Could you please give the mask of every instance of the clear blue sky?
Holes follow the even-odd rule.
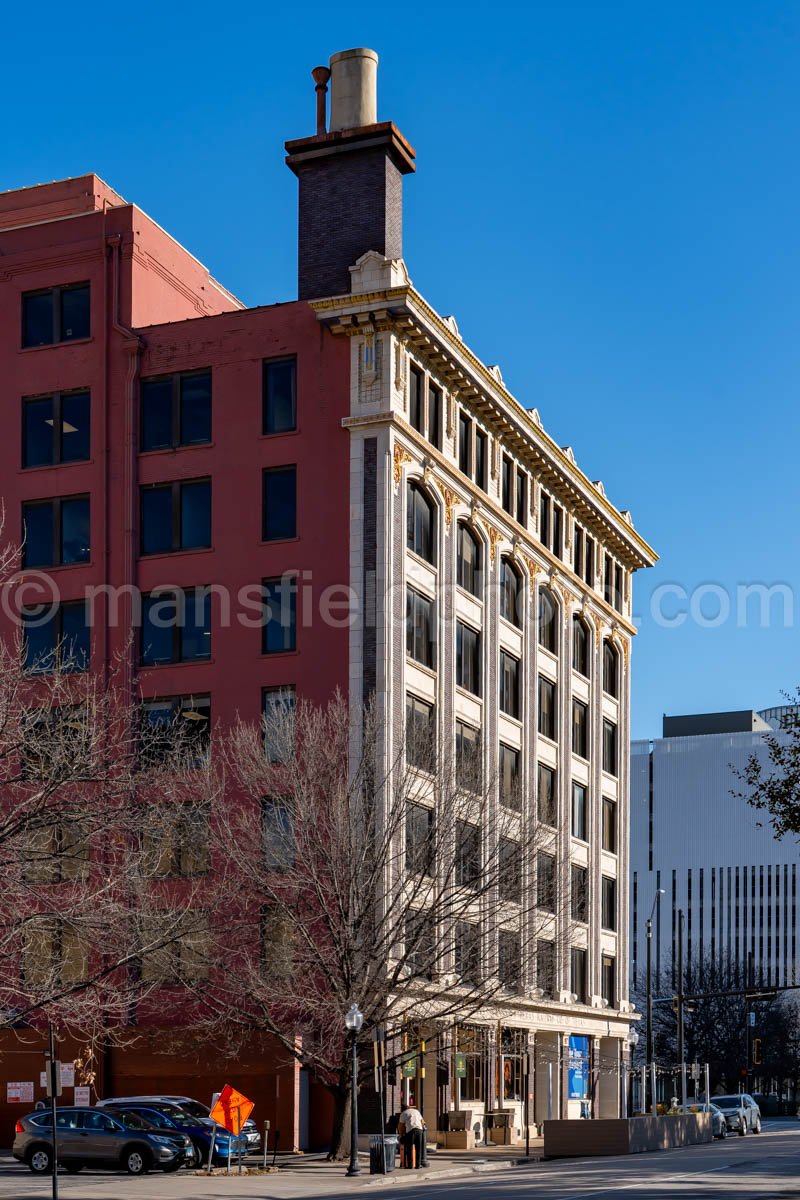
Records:
[[[643,622],[634,657],[634,736],[658,735],[661,714],[769,705],[800,681],[796,620],[762,629],[753,608],[745,624],[736,624],[736,589],[739,584],[784,582],[800,597],[797,487],[799,367],[800,5],[767,0],[504,5],[252,3],[67,6],[46,1],[33,9],[15,6],[4,16],[4,64],[0,79],[0,189],[94,171],[165,226],[249,305],[294,296],[296,182],[281,161],[283,139],[313,133],[314,97],[309,69],[339,49],[368,44],[380,52],[379,117],[395,120],[418,151],[418,175],[406,182],[405,252],[414,283],[441,312],[455,314],[466,339],[487,362],[500,362],[507,384],[524,404],[538,406],[546,427],[607,490],[662,555],[658,568],[636,577],[635,607]],[[668,581],[691,591],[710,582],[732,595],[733,614],[717,627],[661,627],[650,615],[652,590]],[[714,616],[719,602],[707,594],[703,611]]]

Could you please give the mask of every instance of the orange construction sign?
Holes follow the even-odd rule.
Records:
[[[238,1136],[241,1132],[243,1125],[254,1109],[254,1103],[226,1083],[210,1113],[211,1118],[231,1133]]]

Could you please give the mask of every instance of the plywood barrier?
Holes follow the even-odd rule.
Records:
[[[686,1115],[646,1116],[624,1119],[544,1121],[544,1157],[549,1158],[586,1156],[620,1155],[667,1149],[703,1143],[712,1142],[711,1114],[700,1113]]]

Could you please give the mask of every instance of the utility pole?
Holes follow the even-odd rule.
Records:
[[[652,928],[655,909],[664,890],[659,888],[655,894],[650,915],[645,924],[646,946],[646,1036],[645,1061],[649,1072],[652,1066],[652,1092],[651,1101],[653,1116],[657,1111],[657,1102],[655,1082],[654,1056],[653,1019],[652,973]],[[643,1110],[647,1111],[647,1098],[645,1092]]]
[[[678,910],[678,955],[677,988],[677,1037],[678,1063],[681,1074],[681,1102],[684,1110],[687,1104],[686,1085],[684,1023],[684,915],[683,910]]]
[[[49,1024],[49,1060],[47,1065],[50,1090],[52,1129],[52,1178],[51,1182],[52,1194],[52,1200],[58,1200],[59,1195],[58,1180],[58,1149],[57,1126],[57,1113],[58,1097],[61,1089],[60,1076],[60,1062],[56,1059],[55,1048],[55,1034],[52,1020]]]

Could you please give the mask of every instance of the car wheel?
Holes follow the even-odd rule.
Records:
[[[145,1174],[149,1168],[150,1160],[146,1150],[140,1147],[133,1147],[124,1152],[123,1159],[123,1163],[128,1174],[134,1176],[139,1176]]]
[[[29,1152],[27,1161],[30,1169],[33,1173],[43,1175],[50,1173],[52,1170],[52,1150],[46,1146],[35,1146]]]
[[[762,1130],[761,1122],[760,1118],[757,1119],[753,1130],[755,1134],[760,1134]]]
[[[744,1122],[740,1120],[739,1127],[738,1131],[740,1136],[743,1137],[746,1135],[746,1128]]]
[[[727,1136],[727,1126],[723,1124],[719,1137],[720,1140],[725,1140]]]
[[[201,1167],[206,1163],[207,1159],[202,1143],[195,1141],[194,1144],[195,1152],[196,1166]]]

